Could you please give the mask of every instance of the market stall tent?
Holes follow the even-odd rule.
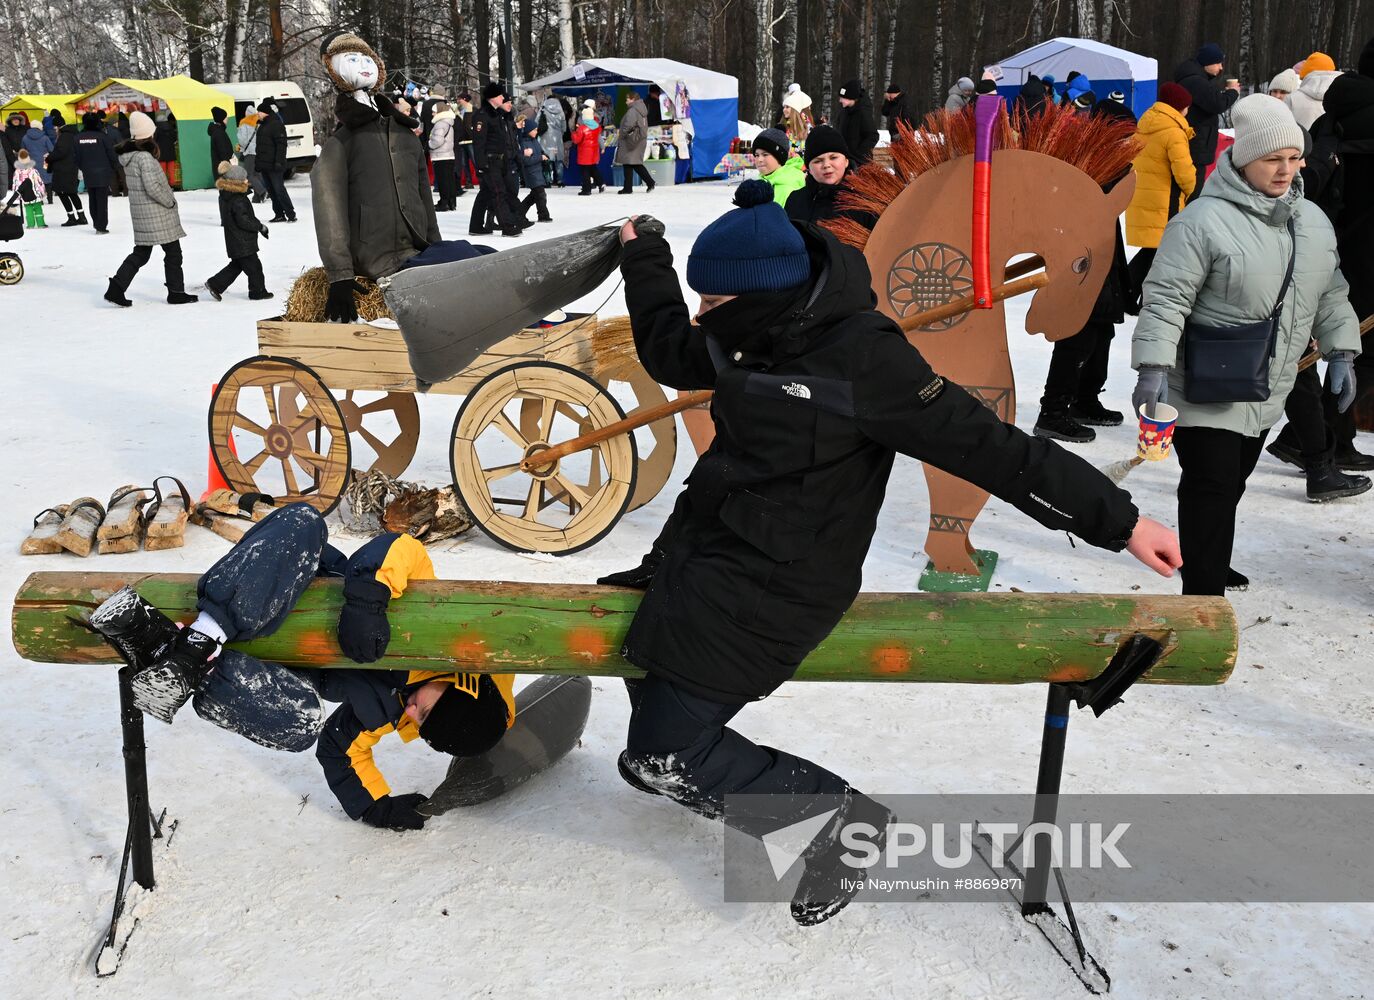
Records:
[[[74,104],[79,95],[65,94],[18,94],[0,106],[0,120],[6,117],[13,111],[23,112],[31,123],[39,123],[44,115],[54,109],[59,110],[67,121],[71,122],[75,119]]]
[[[1066,78],[1072,70],[1086,75],[1093,85],[1093,91],[1100,100],[1116,89],[1125,95],[1125,104],[1138,117],[1156,101],[1158,82],[1158,67],[1155,59],[1088,39],[1057,37],[1029,48],[1000,61],[999,65],[1004,75],[998,82],[998,93],[1009,101],[1015,98],[1029,75],[1043,76],[1048,73],[1056,78],[1056,91],[1062,95]]]
[[[678,117],[692,136],[691,172],[697,177],[712,177],[716,165],[729,150],[731,140],[736,137],[738,124],[738,80],[734,77],[668,59],[654,58],[607,58],[583,60],[556,73],[519,85],[526,91],[547,87],[560,91],[657,84],[677,105]]]
[[[227,128],[231,137],[236,127],[233,98],[228,94],[183,75],[154,80],[109,78],[73,100],[77,116],[89,110],[103,115],[112,110],[128,112],[137,110],[153,115],[169,110],[174,114],[178,125],[178,158],[181,169],[181,188],[187,190],[212,187],[215,180],[210,159],[208,127],[212,120],[211,108],[222,107],[228,114]]]

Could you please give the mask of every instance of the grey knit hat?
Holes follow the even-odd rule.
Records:
[[[1237,101],[1230,112],[1235,132],[1235,142],[1231,150],[1233,164],[1240,168],[1278,150],[1291,148],[1302,152],[1305,144],[1303,132],[1286,104],[1265,94],[1253,94]]]

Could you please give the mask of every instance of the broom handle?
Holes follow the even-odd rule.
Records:
[[[978,308],[979,296],[973,294],[909,316],[899,321],[903,332],[911,332],[938,321],[964,314]],[[1049,276],[1043,271],[993,287],[989,301],[996,302],[1044,287],[1049,283]]]
[[[534,453],[521,462],[521,471],[530,472],[544,468],[564,457],[584,450],[624,433],[628,433],[661,419],[706,402],[712,398],[713,392],[709,390],[701,390],[647,409],[637,409],[623,419],[607,425],[597,430]]]

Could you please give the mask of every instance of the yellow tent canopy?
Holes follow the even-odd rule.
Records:
[[[127,112],[139,110],[152,114],[165,108],[177,119],[181,186],[186,190],[213,186],[215,179],[210,162],[209,143],[205,131],[212,118],[212,107],[222,107],[228,114],[227,127],[231,136],[235,128],[234,101],[230,95],[183,75],[151,80],[109,78],[73,100],[78,113],[90,110],[103,114],[115,110]]]
[[[24,112],[31,122],[41,121],[42,116],[55,108],[61,111],[65,119],[70,123],[75,119],[74,106],[75,102],[80,95],[68,94],[18,94],[0,106],[0,116],[5,116],[14,111]]]
[[[211,108],[219,105],[233,115],[233,99],[227,94],[182,74],[166,78],[151,80],[108,78],[93,88],[73,99],[75,104],[98,101],[104,96],[112,103],[136,103],[137,99],[124,92],[131,91],[156,98],[168,106],[178,120],[211,120]],[[109,96],[100,92],[110,90]]]

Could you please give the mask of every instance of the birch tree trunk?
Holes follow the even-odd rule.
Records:
[[[833,79],[835,30],[838,4],[838,0],[824,0],[824,35],[822,45],[822,96],[824,112],[828,120],[833,118],[835,102]]]
[[[1096,6],[1096,0],[1075,0],[1075,13],[1077,28],[1076,33],[1078,37],[1096,40],[1098,36],[1098,26]]]
[[[1238,78],[1244,83],[1254,82],[1255,54],[1253,26],[1253,0],[1239,0],[1240,12],[1240,43],[1236,69]]]
[[[573,11],[572,0],[559,0],[558,9],[559,41],[560,51],[559,55],[561,68],[566,68],[572,66],[576,60],[574,54],[573,31]]]
[[[756,38],[754,68],[753,109],[753,121],[767,127],[774,123],[767,120],[771,115],[771,106],[774,102],[772,81],[773,75],[772,0],[753,0],[754,16],[756,27]]]
[[[892,79],[893,71],[897,25],[897,8],[895,3],[889,3],[887,7],[887,33],[885,47],[883,74],[884,84]]]
[[[796,80],[796,59],[798,28],[797,0],[784,0],[782,55],[782,83],[784,88]]]
[[[944,33],[943,0],[934,0],[933,6],[934,16],[932,35],[931,71],[932,73],[930,91],[934,103],[937,107],[943,104],[942,97],[946,90],[945,77],[945,54]]]

